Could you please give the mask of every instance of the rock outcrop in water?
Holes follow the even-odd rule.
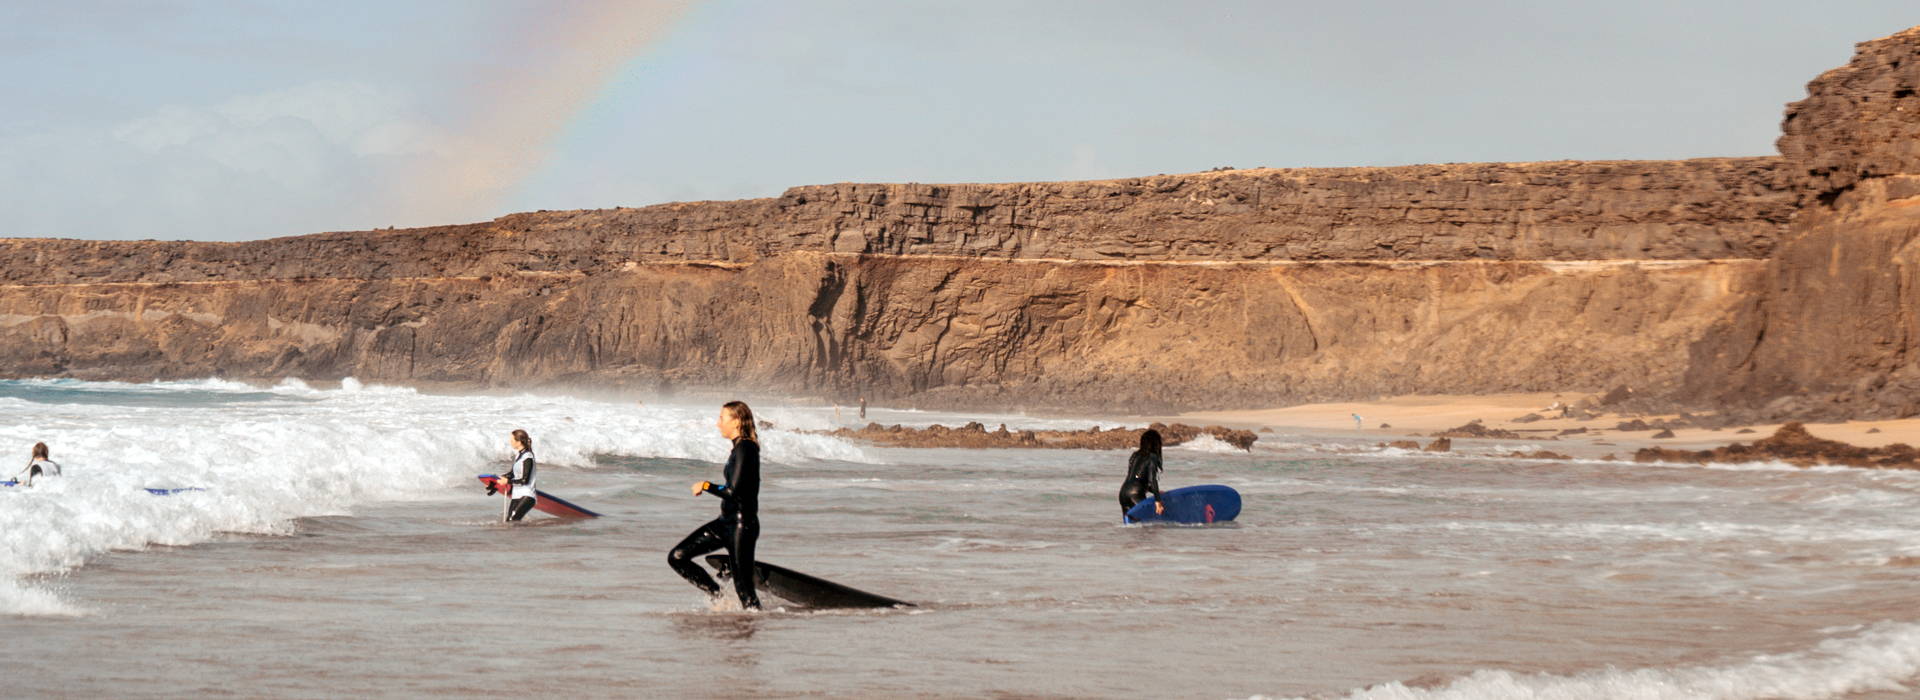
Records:
[[[983,185],[832,185],[795,188],[776,198],[588,211],[522,213],[475,225],[302,236],[241,243],[0,240],[0,361],[4,375],[123,379],[293,376],[469,386],[572,385],[655,391],[706,389],[868,398],[897,405],[1162,411],[1428,393],[1633,389],[1634,401],[1735,405],[1766,415],[1920,414],[1920,310],[1914,232],[1920,229],[1920,34],[1912,30],[1862,45],[1853,63],[1819,77],[1786,117],[1780,157],[1233,171],[1090,182]]]
[[[1735,463],[1778,461],[1799,466],[1831,465],[1878,468],[1920,469],[1920,451],[1909,445],[1897,443],[1877,448],[1868,448],[1837,441],[1818,438],[1810,434],[1803,424],[1796,422],[1784,425],[1771,436],[1751,443],[1736,443],[1709,450],[1696,451],[1651,447],[1639,449],[1633,458],[1637,462]]]
[[[892,447],[941,448],[1035,448],[1119,450],[1137,448],[1142,430],[1133,428],[1115,428],[1103,430],[1097,426],[1082,430],[1009,430],[1004,423],[990,431],[982,423],[970,422],[956,429],[937,424],[922,428],[912,428],[899,425],[884,426],[873,422],[859,429],[843,428],[818,433]],[[1147,427],[1161,432],[1163,446],[1177,446],[1207,435],[1242,450],[1250,450],[1257,437],[1252,431],[1233,429],[1217,425],[1201,427],[1178,423],[1172,424],[1154,423]]]

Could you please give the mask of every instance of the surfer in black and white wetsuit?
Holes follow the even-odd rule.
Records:
[[[517,429],[511,433],[510,445],[516,451],[508,471],[501,476],[508,482],[508,502],[505,507],[504,521],[509,522],[519,521],[534,507],[537,497],[535,486],[536,461],[532,449],[531,438],[525,430]]]
[[[1162,501],[1158,478],[1164,467],[1161,454],[1162,438],[1156,430],[1148,429],[1141,433],[1139,447],[1130,457],[1128,475],[1119,492],[1118,497],[1124,521],[1126,513],[1150,494],[1155,497],[1155,514],[1164,514],[1165,505]]]
[[[709,493],[721,498],[721,516],[697,528],[672,549],[668,557],[669,566],[696,587],[713,596],[719,596],[722,590],[712,577],[693,560],[698,556],[724,548],[732,559],[731,576],[741,606],[745,609],[758,609],[760,605],[755,589],[754,555],[759,529],[757,499],[760,486],[760,465],[755,418],[746,403],[735,401],[723,405],[717,424],[722,435],[732,441],[733,447],[723,472],[724,484],[702,481],[692,485],[694,496]]]
[[[19,473],[15,476],[15,480],[23,486],[32,486],[35,479],[41,477],[57,477],[61,475],[61,466],[49,459],[49,448],[43,441],[33,446],[29,464]]]

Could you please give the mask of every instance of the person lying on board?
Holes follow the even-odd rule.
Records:
[[[27,466],[13,478],[13,482],[29,487],[33,485],[35,479],[41,477],[57,477],[61,475],[61,466],[49,459],[49,449],[46,443],[40,442],[33,446],[30,460]]]
[[[1119,502],[1123,517],[1123,522],[1127,521],[1126,513],[1150,494],[1155,497],[1155,514],[1164,514],[1165,508],[1158,479],[1163,469],[1163,462],[1161,453],[1162,437],[1156,430],[1147,429],[1140,436],[1139,447],[1130,457],[1128,463],[1128,475],[1119,492]]]
[[[537,497],[535,482],[536,463],[529,434],[525,430],[517,429],[510,434],[510,446],[515,452],[508,470],[501,475],[508,500],[504,511],[503,522],[515,522],[521,520],[535,506]]]
[[[756,424],[751,410],[745,402],[733,401],[722,406],[717,423],[720,434],[732,442],[732,451],[723,470],[724,483],[718,484],[703,480],[692,485],[692,495],[713,494],[721,499],[721,516],[697,528],[672,549],[668,557],[670,567],[694,586],[711,596],[720,596],[721,589],[711,576],[694,561],[695,557],[724,548],[731,558],[731,577],[742,609],[759,609],[760,605],[755,589],[754,557],[759,528],[757,501],[761,476]]]

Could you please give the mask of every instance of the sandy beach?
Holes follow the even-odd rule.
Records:
[[[1529,414],[1552,416],[1558,413],[1547,409],[1557,402],[1575,404],[1599,394],[1580,392],[1545,392],[1469,396],[1465,395],[1400,396],[1374,401],[1307,404],[1269,409],[1191,412],[1165,418],[1169,421],[1346,437],[1377,437],[1383,441],[1422,438],[1478,420],[1491,429],[1511,430],[1546,449],[1584,457],[1614,454],[1624,460],[1641,447],[1654,446],[1700,450],[1736,442],[1747,442],[1770,435],[1783,424],[1769,423],[1719,428],[1674,428],[1672,438],[1652,438],[1659,430],[1616,430],[1617,424],[1638,419],[1650,423],[1678,418],[1674,414],[1625,415],[1600,408],[1598,417],[1584,420],[1549,418],[1526,422],[1514,421]],[[1807,424],[1808,431],[1816,436],[1867,447],[1920,443],[1920,418]],[[1363,416],[1365,428],[1356,430],[1352,414]],[[1561,435],[1562,431],[1585,428],[1586,433]]]

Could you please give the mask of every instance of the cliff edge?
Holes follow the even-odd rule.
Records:
[[[134,380],[207,376],[338,378],[477,386],[585,385],[655,391],[705,388],[841,396],[923,406],[1161,411],[1255,406],[1400,394],[1602,389],[1628,383],[1645,395],[1783,414],[1920,412],[1920,373],[1909,351],[1917,329],[1913,244],[1920,189],[1920,28],[1862,44],[1851,64],[1820,76],[1787,112],[1778,157],[1226,171],[1087,182],[938,185],[848,184],[796,187],[776,198],[510,215],[490,222],[418,229],[331,233],[238,243],[0,239],[0,374]]]

